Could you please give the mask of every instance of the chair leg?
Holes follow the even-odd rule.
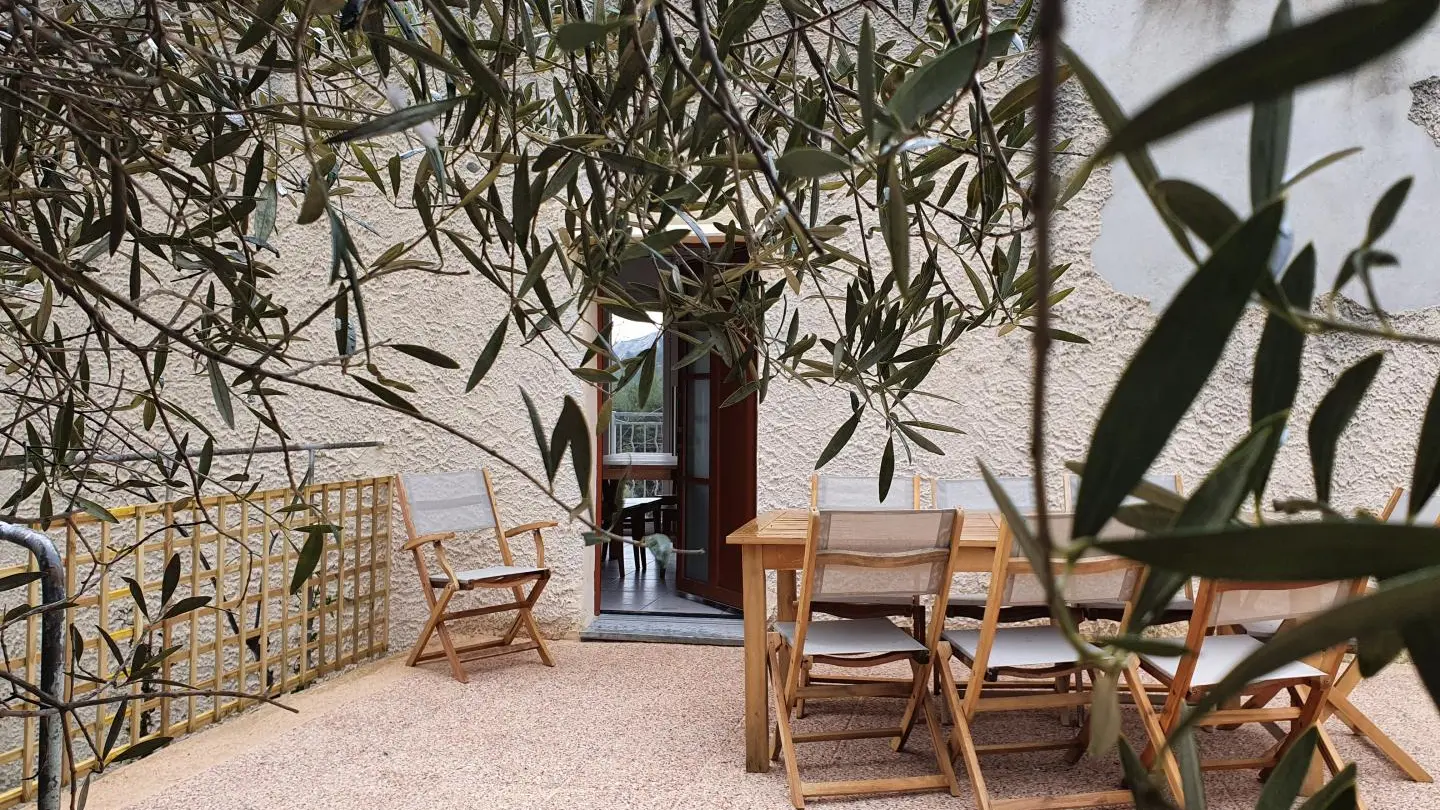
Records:
[[[917,714],[921,711],[930,678],[929,664],[922,665],[915,660],[911,660],[913,686],[912,691],[900,723],[900,734],[892,740],[892,749],[898,752],[903,749],[913,728],[917,718]]]
[[[1174,798],[1183,804],[1183,785],[1177,762],[1172,752],[1164,746],[1167,736],[1167,731],[1146,690],[1138,669],[1138,664],[1132,660],[1125,669],[1124,676],[1149,740],[1145,752],[1153,757],[1156,751],[1163,750],[1161,765],[1168,785]],[[1183,698],[1172,694],[1166,700],[1183,700]]]
[[[408,666],[416,666],[427,645],[431,635],[438,635],[446,657],[450,665],[453,678],[462,683],[468,683],[468,677],[464,671],[444,620],[446,608],[456,592],[452,587],[447,586],[433,604],[431,615],[422,630],[415,646],[407,661]]]
[[[798,763],[790,723],[790,710],[788,697],[785,693],[785,679],[781,677],[780,656],[783,642],[779,634],[771,632],[768,641],[768,662],[767,666],[776,716],[777,734],[784,762],[792,805],[798,810],[804,809],[805,801],[798,771]]]
[[[1320,759],[1322,759],[1332,778],[1342,770],[1345,764],[1331,737],[1322,725],[1317,725],[1318,743],[1317,749]],[[1365,805],[1359,795],[1357,786],[1356,797],[1356,810],[1365,810]]]
[[[810,670],[813,665],[813,661],[806,659],[802,663],[799,675],[799,686],[808,686],[810,681]],[[795,702],[795,718],[802,719],[807,716],[806,710],[807,702],[803,699],[797,699]]]
[[[959,796],[959,788],[958,781],[941,726],[938,708],[934,696],[927,691],[928,672],[925,677],[916,679],[920,687],[919,692],[927,727],[938,766],[948,782],[951,796]]]
[[[951,651],[948,644],[941,643],[937,658],[945,700],[952,718],[952,729],[947,750],[952,759],[961,758],[971,786],[977,810],[991,810],[991,802],[980,767],[977,751],[971,735],[969,723],[959,699],[959,691],[949,664]]]

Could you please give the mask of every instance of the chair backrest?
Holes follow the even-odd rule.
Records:
[[[1408,497],[1409,490],[1402,487],[1396,487],[1393,492],[1387,504],[1380,514],[1381,519],[1388,522],[1399,523],[1407,523],[1410,503]],[[1428,502],[1423,505],[1415,517],[1414,524],[1419,525],[1440,525],[1440,495],[1432,495]]]
[[[464,470],[452,472],[421,474],[405,473],[400,475],[398,489],[403,514],[412,537],[428,534],[448,532],[470,532],[497,528],[498,520],[488,473],[483,470]]]
[[[1069,604],[1098,601],[1126,601],[1131,597],[1144,567],[1128,559],[1096,551],[1086,553],[1070,567],[1064,583],[1064,599]],[[996,553],[1004,555],[1000,563],[1001,586],[991,591],[991,598],[999,598],[1001,606],[1021,606],[1046,604],[1043,585],[1007,523],[1002,525],[1000,542]],[[1055,555],[1051,570],[1058,575],[1065,567],[1064,554],[1073,541],[1073,514],[1058,513],[1046,515]],[[1099,533],[1099,538],[1118,539],[1138,536],[1139,531],[1112,519]],[[1029,514],[1026,519],[1031,536],[1037,533],[1039,525],[1037,517]]]
[[[947,571],[950,563],[952,539],[958,534],[959,510],[826,510],[813,513],[806,574],[808,594],[819,601],[861,597],[909,597],[934,596],[948,589]]]
[[[854,476],[837,476],[813,474],[811,478],[811,508],[821,510],[915,510],[920,508],[920,478],[916,476],[895,476],[884,501],[879,498],[879,481],[877,477]]]
[[[1177,473],[1149,473],[1144,476],[1145,481],[1173,492],[1182,496],[1186,495],[1182,476]],[[1066,471],[1064,478],[1064,507],[1066,511],[1073,511],[1078,494],[1080,477],[1078,474]],[[1126,496],[1121,505],[1132,505],[1144,503],[1144,499],[1133,494]]]
[[[1301,583],[1263,583],[1202,580],[1196,601],[1196,613],[1203,617],[1203,626],[1211,627],[1280,620],[1302,620],[1333,607],[1358,592],[1354,581],[1336,581]]]
[[[985,479],[932,479],[933,506],[938,509],[948,509],[959,508],[968,511],[999,512],[999,508]],[[997,482],[1017,509],[1023,513],[1030,513],[1036,509],[1036,496],[1034,478],[1027,476],[997,477]]]

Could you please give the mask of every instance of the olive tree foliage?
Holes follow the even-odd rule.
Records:
[[[8,5],[4,48],[0,246],[9,414],[3,430],[8,512],[45,517],[210,484],[244,492],[253,480],[210,480],[215,428],[253,425],[257,443],[287,440],[276,397],[325,395],[423,420],[510,464],[480,437],[414,406],[409,395],[425,382],[386,375],[399,352],[432,364],[473,389],[516,343],[551,354],[587,384],[607,387],[637,379],[647,391],[658,377],[653,351],[621,361],[585,321],[594,304],[619,315],[659,305],[664,328],[685,336],[684,364],[714,351],[758,397],[778,378],[848,389],[855,409],[821,462],[840,449],[863,417],[881,421],[892,437],[882,468],[893,468],[895,450],[937,452],[932,433],[956,428],[918,420],[910,409],[932,367],[974,329],[1030,327],[1040,285],[1065,272],[1064,264],[1039,271],[1027,246],[1036,85],[1024,78],[1031,3],[995,19],[982,1],[960,8],[790,2],[555,4],[542,0],[476,0],[467,7],[431,2],[122,2]],[[379,276],[463,273],[495,287],[509,304],[487,324],[463,324],[492,334],[480,356],[453,358],[450,347],[401,344],[378,328],[365,288]],[[512,465],[551,492],[567,449],[587,493],[593,430],[572,398],[552,426],[534,420],[544,473]],[[294,291],[276,233],[298,230],[330,243],[329,294],[316,306]],[[413,226],[407,239],[367,255],[354,235],[369,226],[347,203],[381,195]],[[622,284],[619,267],[647,257],[661,264],[658,288]],[[209,381],[213,405],[171,393],[180,374]],[[724,244],[686,244],[706,220],[728,221]]]
[[[990,487],[1047,590],[1054,620],[1075,644],[1078,657],[1114,683],[1137,654],[1180,655],[1184,646],[1144,633],[1192,576],[1262,584],[1374,579],[1375,589],[1279,632],[1187,707],[1162,747],[1175,757],[1168,797],[1119,733],[1119,706],[1113,690],[1096,696],[1090,728],[1091,751],[1118,745],[1136,806],[1148,810],[1205,807],[1201,768],[1192,731],[1204,717],[1280,666],[1354,641],[1361,674],[1372,677],[1407,650],[1432,698],[1440,700],[1440,528],[1415,522],[1440,485],[1440,381],[1432,394],[1417,438],[1408,496],[1386,523],[1368,509],[1349,515],[1338,508],[1333,478],[1341,436],[1359,408],[1387,355],[1382,348],[1341,373],[1307,419],[1293,415],[1306,341],[1315,333],[1340,332],[1369,336],[1378,344],[1405,342],[1440,345],[1435,335],[1400,334],[1391,327],[1370,278],[1400,260],[1381,244],[1411,189],[1411,178],[1402,178],[1379,197],[1367,222],[1356,224],[1357,246],[1342,257],[1323,257],[1287,224],[1288,193],[1297,182],[1358,150],[1348,148],[1294,171],[1288,162],[1294,91],[1384,57],[1431,24],[1440,5],[1436,0],[1396,0],[1348,5],[1309,20],[1294,21],[1289,0],[1280,0],[1267,36],[1211,62],[1129,116],[1097,77],[1063,46],[1061,4],[1044,4],[1038,26],[1042,77],[1065,56],[1110,133],[1075,175],[1077,180],[1112,157],[1126,160],[1185,255],[1195,264],[1186,282],[1130,360],[1099,417],[1085,458],[1068,465],[1082,476],[1074,513],[1075,542],[1060,547],[1042,518],[1034,531],[993,478]],[[1207,382],[1249,304],[1264,306],[1267,320],[1254,354],[1249,429],[1187,499],[1145,482],[1144,477]],[[1249,160],[1250,210],[1237,212],[1214,193],[1195,183],[1168,178],[1148,153],[1149,145],[1227,111],[1248,108],[1252,120],[1248,147],[1217,159]],[[1124,627],[1088,647],[1064,604],[1064,573],[1053,574],[1049,559],[1071,560],[1096,551],[1127,556],[1149,566]],[[1313,730],[1284,740],[1283,760],[1267,777],[1257,808],[1291,808],[1317,745],[1318,733]],[[1311,492],[1272,492],[1268,476],[1288,423],[1304,422],[1314,484]],[[1331,293],[1354,287],[1369,307],[1363,320],[1339,320],[1316,292],[1318,262],[1333,261],[1340,266]],[[1302,804],[1306,809],[1358,807],[1353,763]],[[1112,517],[1142,530],[1138,539],[1096,539]],[[1043,409],[1035,409],[1036,466],[1044,468]],[[1041,195],[1037,243],[1046,244],[1049,195]],[[1044,388],[1044,333],[1037,335],[1037,391]],[[1047,94],[1042,90],[1040,140],[1046,143]],[[1144,503],[1124,505],[1131,493]],[[1073,191],[1058,187],[1057,201]]]

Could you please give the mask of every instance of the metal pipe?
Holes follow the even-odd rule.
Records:
[[[291,452],[310,452],[330,450],[380,447],[385,445],[383,441],[353,441],[310,444],[270,445],[241,448],[227,448],[214,450],[211,455],[216,457],[221,456]],[[99,455],[94,457],[96,461],[111,463],[119,463],[157,459],[162,458],[166,459],[177,458],[175,453],[133,453],[118,455]],[[192,457],[199,455],[200,451],[188,449],[181,455]]]
[[[62,675],[65,651],[64,612],[58,607],[65,599],[65,571],[59,555],[51,539],[42,532],[0,521],[0,540],[24,547],[35,556],[41,576],[42,603],[52,608],[42,613],[40,692],[55,703],[63,700]],[[63,724],[60,712],[42,704],[39,722],[37,784],[37,810],[59,810],[61,803],[61,777],[63,742]]]

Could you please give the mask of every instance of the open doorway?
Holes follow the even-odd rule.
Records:
[[[597,549],[596,613],[628,614],[725,618],[737,615],[741,602],[739,548],[726,546],[724,537],[756,515],[756,405],[754,396],[720,407],[742,383],[734,379],[719,357],[711,354],[677,369],[675,359],[689,353],[696,340],[662,332],[657,315],[643,320],[627,310],[626,315],[600,313],[619,361],[654,353],[654,372],[647,384],[638,373],[607,394],[609,420],[601,439],[600,518],[612,531],[640,541],[656,533],[664,535],[680,552],[664,567],[649,550],[613,542]]]

